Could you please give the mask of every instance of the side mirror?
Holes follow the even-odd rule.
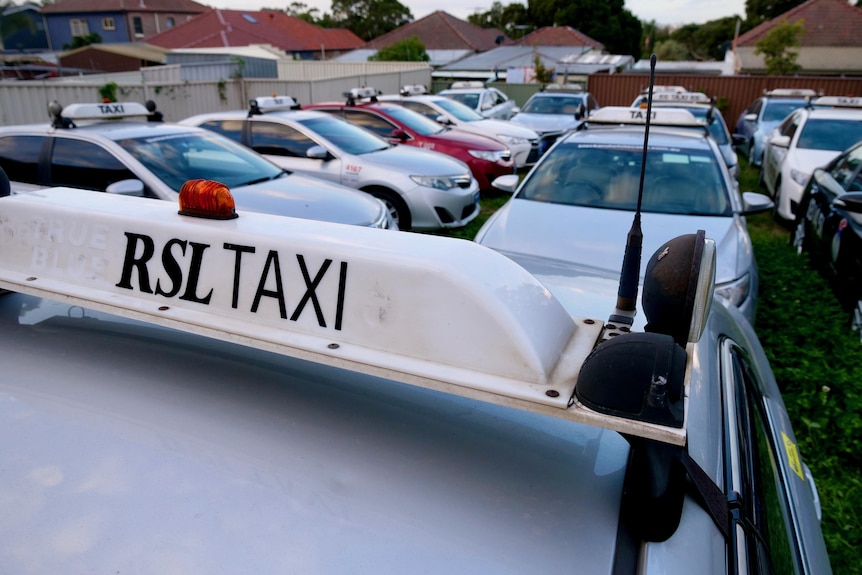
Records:
[[[738,147],[745,144],[746,140],[744,136],[745,135],[733,133],[731,137],[732,137],[732,143],[733,147]]]
[[[849,192],[836,198],[833,202],[833,206],[854,214],[862,214],[862,192]]]
[[[750,114],[745,114],[743,117],[743,121],[753,123],[757,121],[757,114],[753,113],[748,113]]]
[[[397,129],[393,129],[390,135],[390,138],[398,140],[402,142],[408,140],[409,136],[406,132],[400,129],[396,128]]]
[[[441,114],[437,116],[436,116],[435,120],[439,123],[443,125],[451,125],[452,121],[445,115]]]
[[[782,135],[777,135],[770,138],[769,141],[770,145],[772,145],[785,148],[789,147],[790,141],[791,140],[790,136]]]
[[[753,192],[744,192],[742,195],[743,208],[741,214],[744,215],[751,215],[768,211],[772,209],[774,205],[773,200],[764,194]]]
[[[144,196],[144,185],[142,181],[137,179],[126,179],[111,184],[104,190],[108,193],[122,195],[140,197]]]
[[[518,186],[520,178],[514,174],[508,174],[495,178],[490,185],[495,188],[507,193],[514,193]]]
[[[518,114],[521,112],[521,108],[517,106],[513,108],[512,109],[512,114],[513,116]]]
[[[306,156],[311,159],[327,160],[331,159],[329,152],[322,146],[316,145],[309,148],[306,153]]]

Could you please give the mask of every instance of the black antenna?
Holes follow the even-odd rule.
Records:
[[[656,61],[656,55],[652,54],[650,60],[650,72],[647,105],[647,111],[641,169],[636,210],[633,223],[628,233],[624,257],[621,272],[616,308],[609,318],[609,322],[631,326],[636,312],[643,236],[641,228],[641,210],[651,115],[651,109]]]

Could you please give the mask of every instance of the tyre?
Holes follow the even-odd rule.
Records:
[[[381,200],[385,205],[392,219],[397,225],[399,230],[408,231],[411,229],[412,221],[411,215],[408,208],[400,196],[391,190],[381,189],[374,189],[364,190],[368,193]]]
[[[778,223],[786,227],[790,223],[780,214],[779,210],[781,199],[781,181],[780,179],[775,182],[775,189],[773,211],[773,219]]]
[[[797,218],[797,222],[795,228],[791,233],[790,240],[791,245],[800,256],[805,250],[806,220],[803,218]]]
[[[749,142],[749,148],[748,159],[750,166],[757,167],[756,161],[755,148],[753,140]]]

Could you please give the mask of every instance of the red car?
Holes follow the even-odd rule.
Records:
[[[304,109],[314,109],[334,114],[371,131],[393,143],[399,143],[431,150],[454,157],[468,165],[481,190],[491,190],[491,182],[498,176],[514,173],[514,165],[509,148],[495,139],[443,126],[413,111],[394,103],[372,101],[355,103],[351,100],[347,103],[322,103],[303,106]]]

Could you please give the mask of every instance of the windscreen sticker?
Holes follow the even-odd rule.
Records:
[[[788,437],[783,430],[781,434],[786,453],[787,453],[788,463],[790,467],[800,478],[803,482],[805,479],[801,463],[796,444]]]

